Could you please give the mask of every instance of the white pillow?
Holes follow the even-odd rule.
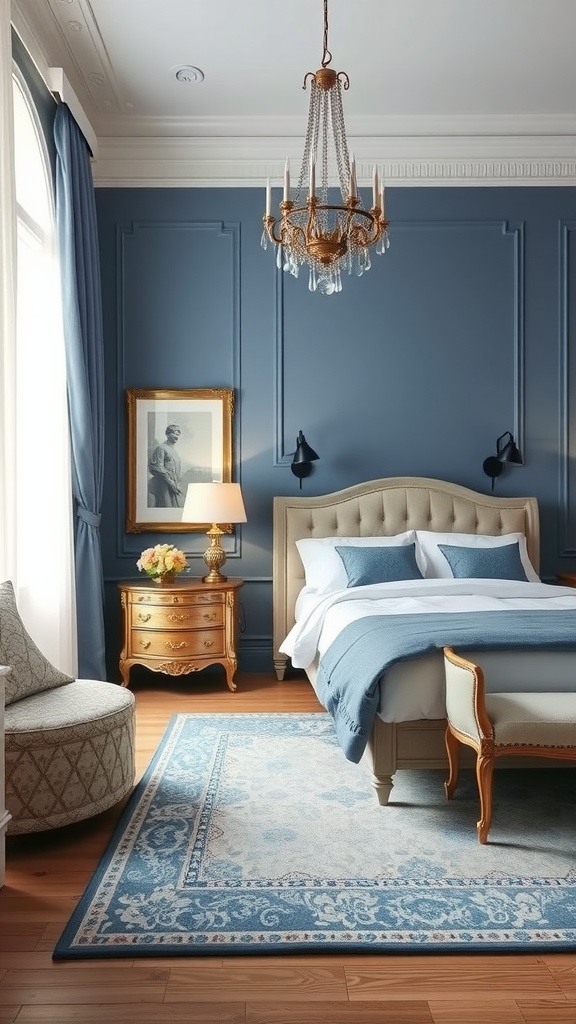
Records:
[[[525,535],[518,533],[512,533],[495,536],[458,533],[441,533],[417,530],[416,534],[417,538],[417,548],[420,547],[425,566],[424,571],[425,578],[452,578],[453,574],[450,565],[439,547],[440,544],[480,548],[497,547],[518,542],[520,558],[527,580],[531,582],[540,582],[540,578],[531,563],[528,555]]]
[[[344,537],[336,536],[320,538],[304,538],[295,542],[303,564],[305,573],[306,587],[313,589],[318,593],[325,593],[348,588],[348,578],[343,561],[335,549],[336,546],[369,546],[378,547],[410,545],[416,541],[416,532],[412,530],[393,536],[363,537]],[[419,562],[418,544],[416,547],[416,559],[424,575],[423,563]]]

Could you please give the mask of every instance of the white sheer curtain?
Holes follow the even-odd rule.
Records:
[[[0,0],[0,392],[0,575],[2,579],[15,577],[16,556],[14,540],[16,528],[16,492],[8,483],[15,479],[16,450],[15,435],[15,421],[12,413],[16,379],[15,358],[16,309],[16,212],[11,67],[10,0]]]
[[[3,237],[2,285],[3,315],[2,352],[3,388],[0,427],[3,437],[0,485],[2,489],[2,542],[0,546],[0,577],[14,582],[19,610],[31,635],[48,659],[63,670],[76,675],[76,627],[74,593],[72,510],[65,362],[52,189],[47,152],[32,102],[20,74],[8,72],[8,81],[1,81],[2,117],[9,129],[2,132],[3,161],[6,165],[6,181],[2,177],[2,227]],[[2,0],[2,76],[13,66],[5,51],[10,48],[9,0]]]

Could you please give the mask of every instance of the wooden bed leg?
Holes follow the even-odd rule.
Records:
[[[393,782],[392,776],[388,775],[378,775],[373,774],[372,779],[372,784],[376,790],[378,801],[381,806],[386,806],[389,802],[390,794],[394,785]]]
[[[278,681],[283,681],[287,664],[287,659],[281,657],[279,658],[274,658],[274,666]]]
[[[376,791],[379,804],[385,807],[388,803],[393,786],[393,775],[396,769],[396,733],[395,726],[376,717],[367,746],[367,754],[372,772],[372,783]]]

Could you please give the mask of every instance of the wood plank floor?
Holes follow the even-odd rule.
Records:
[[[8,839],[6,885],[0,892],[0,1024],[70,1024],[166,1024],[172,1022],[223,1024],[547,1024],[552,1021],[576,1024],[576,954],[518,955],[419,956],[348,954],[245,957],[67,961],[51,962],[53,947],[100,858],[122,807],[88,821],[55,832]],[[272,675],[237,675],[238,691],[231,694],[219,673],[176,679],[134,671],[133,689],[137,700],[137,772],[142,775],[173,712],[308,712],[321,710],[307,681],[295,678],[279,684]]]

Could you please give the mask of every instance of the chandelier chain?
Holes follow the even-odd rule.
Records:
[[[317,87],[313,75],[310,84],[311,94],[304,150],[295,195],[296,202],[298,202],[304,189],[304,183],[309,171],[310,160],[311,154],[317,151],[318,132],[317,103],[314,97],[314,93]],[[306,89],[306,79],[304,86]]]
[[[322,129],[322,158],[320,194],[321,200],[325,205],[328,201],[328,137],[329,101],[330,97],[328,92],[324,92],[321,98],[323,109],[321,117]]]
[[[326,67],[331,63],[332,55],[328,47],[328,0],[324,0],[324,23],[323,46],[323,50],[322,67]]]
[[[332,94],[332,110],[333,132],[335,140],[336,157],[340,189],[343,201],[346,201],[350,164],[350,160],[346,136],[342,101],[341,82],[338,78]]]

